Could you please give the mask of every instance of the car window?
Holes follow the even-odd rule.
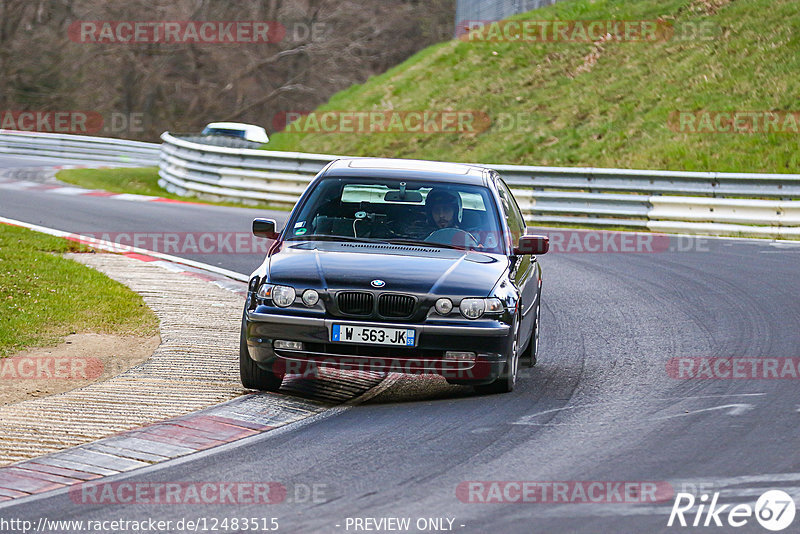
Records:
[[[511,192],[508,187],[502,179],[497,179],[498,188],[498,192],[500,196],[509,229],[512,235],[513,243],[517,243],[520,236],[524,234],[526,226],[523,216]]]
[[[236,137],[241,138],[245,138],[245,132],[242,130],[229,129],[217,128],[207,128],[202,132],[207,135],[222,135]]]
[[[501,252],[499,217],[490,190],[484,186],[423,181],[419,180],[374,179],[360,178],[329,178],[319,181],[292,222],[286,238],[296,240],[316,236],[339,236],[343,238],[365,238],[383,240],[397,239],[429,242],[495,253]]]

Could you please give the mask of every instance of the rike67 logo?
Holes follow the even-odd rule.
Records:
[[[698,502],[693,494],[680,492],[676,496],[667,526],[694,526],[741,527],[747,524],[754,517],[763,528],[772,531],[781,531],[792,525],[796,512],[796,506],[792,497],[786,492],[779,490],[768,490],[759,497],[754,506],[744,503],[734,505],[728,504],[718,505],[719,493],[714,493],[710,501],[707,494],[701,495]],[[697,510],[693,510],[697,504]]]

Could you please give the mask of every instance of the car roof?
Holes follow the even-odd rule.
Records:
[[[233,129],[242,130],[251,132],[256,131],[262,131],[265,129],[259,126],[242,123],[230,122],[215,122],[206,124],[206,128],[212,128]]]
[[[254,142],[264,144],[269,142],[269,138],[264,128],[256,125],[232,122],[214,122],[206,125],[203,132],[210,130],[218,130],[223,131],[228,130],[232,132],[240,132],[244,134],[244,139]]]
[[[475,165],[419,160],[383,158],[344,158],[333,161],[324,173],[324,177],[368,177],[398,179],[423,180],[480,185],[484,185],[484,178],[488,172],[486,168]]]

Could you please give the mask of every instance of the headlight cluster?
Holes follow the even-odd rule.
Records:
[[[494,314],[502,312],[504,308],[502,302],[499,298],[494,297],[490,298],[468,298],[462,299],[459,308],[461,315],[468,319],[477,319],[481,317],[485,314]],[[437,313],[441,315],[448,315],[452,310],[454,306],[451,300],[447,298],[441,298],[436,301],[434,308]]]
[[[268,284],[263,284],[258,288],[257,296],[264,299],[270,299],[277,307],[288,307],[294,304],[297,295],[294,287],[280,285]],[[319,295],[317,291],[313,289],[308,289],[302,293],[301,301],[308,307],[313,307],[319,302]]]

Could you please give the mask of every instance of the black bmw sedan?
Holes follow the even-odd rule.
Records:
[[[445,376],[450,383],[474,386],[480,392],[507,392],[514,389],[519,363],[536,364],[542,281],[536,255],[548,252],[548,237],[528,235],[522,214],[506,184],[495,171],[477,166],[409,160],[355,158],[337,160],[327,165],[307,187],[280,233],[274,220],[256,219],[253,224],[254,235],[275,240],[264,262],[251,276],[241,330],[240,367],[242,383],[247,388],[276,391],[287,373],[313,374],[314,369],[326,368]]]

